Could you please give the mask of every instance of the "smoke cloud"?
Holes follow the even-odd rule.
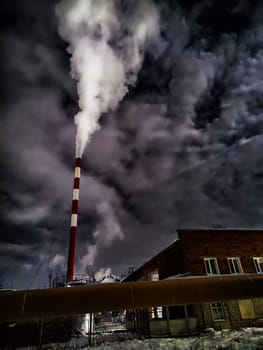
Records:
[[[103,202],[98,205],[97,213],[98,211],[99,222],[96,229],[93,234],[93,241],[96,243],[94,244],[87,243],[87,253],[81,258],[80,263],[80,269],[82,273],[86,270],[88,266],[93,266],[95,262],[97,256],[98,250],[102,247],[108,247],[112,245],[115,240],[120,240],[124,239],[124,234],[122,231],[118,221],[110,204],[106,202]]]
[[[87,1],[62,1],[58,6],[60,32],[69,44],[72,72],[78,84],[80,104],[99,113],[107,113],[108,117],[102,120],[103,127],[94,133],[83,156],[76,262],[76,272],[88,272],[90,264],[107,275],[109,266],[114,274],[127,271],[129,266],[138,266],[175,240],[177,227],[193,226],[262,227],[263,169],[262,165],[263,129],[263,62],[262,27],[263,9],[259,2],[238,0],[228,1],[117,1]],[[54,0],[11,0],[0,4],[1,29],[0,142],[1,163],[0,186],[0,215],[1,241],[0,282],[6,287],[27,288],[41,263],[42,268],[32,286],[43,286],[49,269],[63,269],[63,257],[67,256],[71,196],[73,147],[75,134],[72,118],[80,108],[74,79],[70,77],[69,55],[65,52],[65,43],[57,33],[58,17],[54,14]],[[74,62],[81,59],[91,59],[89,66],[83,61],[84,74]],[[149,34],[140,42],[139,29],[145,25]],[[86,85],[80,78],[94,76],[95,82],[88,79],[89,89],[84,89]],[[98,128],[97,122],[91,122],[93,128]],[[91,97],[93,104],[87,103]]]
[[[155,42],[160,41],[159,32],[159,13],[152,0],[139,1],[97,0],[66,0],[59,3],[56,8],[56,12],[59,19],[59,33],[69,44],[68,51],[71,56],[71,75],[77,82],[80,112],[75,115],[75,122],[77,127],[76,146],[76,157],[81,157],[85,147],[91,136],[99,126],[98,121],[101,115],[115,109],[120,101],[128,91],[128,87],[134,85],[136,81],[137,74],[142,64],[145,50]]]
[[[95,273],[95,277],[94,275],[96,281],[101,281],[103,278],[111,275],[111,270],[110,268],[104,269],[106,268],[102,268],[97,272]]]

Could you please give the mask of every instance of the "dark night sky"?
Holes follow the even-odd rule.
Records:
[[[263,6],[260,2],[243,0],[221,1],[164,1],[156,1],[160,12],[162,41],[166,44],[158,57],[146,51],[143,66],[139,73],[137,82],[115,111],[102,116],[100,129],[93,137],[84,154],[81,184],[77,262],[77,271],[85,272],[91,254],[96,250],[94,269],[111,268],[114,273],[126,272],[129,266],[140,264],[174,240],[177,226],[208,226],[261,227],[263,217],[263,164],[262,160],[263,132]],[[5,287],[28,288],[35,275],[33,286],[43,286],[49,270],[55,271],[63,268],[67,251],[73,176],[75,133],[73,117],[78,109],[76,86],[70,75],[69,57],[66,51],[67,44],[58,36],[58,25],[54,10],[56,2],[49,0],[12,0],[0,3],[0,151],[1,155],[0,192],[0,281]]]

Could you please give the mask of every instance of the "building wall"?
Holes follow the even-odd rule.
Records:
[[[221,274],[230,274],[227,257],[239,257],[241,262],[242,268],[244,273],[256,273],[253,257],[263,256],[263,230],[226,230],[222,229],[218,230],[211,229],[201,230],[190,230],[178,230],[178,234],[181,240],[182,250],[183,264],[186,270],[192,275],[205,275],[204,257],[216,257],[218,262],[219,269]],[[203,323],[205,328],[213,328],[217,330],[228,328],[237,329],[243,327],[263,325],[263,299],[254,299],[252,300],[229,301],[223,304],[227,320],[222,321],[214,321],[211,310],[211,304],[205,304],[200,307],[198,314],[199,324]]]
[[[159,279],[164,279],[170,276],[185,272],[183,264],[183,260],[181,252],[182,252],[181,247],[181,242],[182,241],[178,240],[147,262],[134,272],[130,276],[126,277],[124,281],[129,282],[127,281],[149,280],[149,276],[153,273],[151,272],[158,270],[159,275]]]
[[[263,230],[217,229],[178,229],[178,233],[179,239],[170,246],[161,252],[143,265],[132,274],[126,278],[126,281],[147,280],[147,276],[153,271],[157,269],[159,273],[159,278],[164,279],[173,275],[188,273],[192,275],[206,275],[203,258],[206,257],[217,257],[219,268],[221,274],[230,274],[227,257],[240,257],[241,262],[244,273],[256,273],[255,267],[253,261],[253,257],[263,256]]]
[[[150,320],[149,324],[150,326],[150,334],[158,336],[179,336],[177,335],[183,336],[181,335],[196,334],[197,332],[197,318],[189,318],[187,323],[186,319],[177,319],[168,321],[166,320]]]
[[[217,257],[219,268],[221,274],[228,274],[230,273],[227,261],[227,257],[240,257],[244,273],[256,273],[255,267],[253,262],[252,257],[263,256],[263,230],[242,230],[212,229],[188,229],[182,230],[178,229],[178,234],[181,241],[183,262],[185,269],[193,275],[205,275],[206,273],[203,261],[203,257]]]
[[[200,305],[200,309],[202,310],[203,316],[203,325],[202,323],[203,329],[210,328],[212,328],[216,330],[226,329],[230,329],[234,327],[233,326],[231,320],[228,316],[227,308],[226,303],[224,303],[225,305],[224,307],[226,311],[226,320],[222,321],[214,321],[211,310],[211,308],[210,304],[204,304]]]
[[[247,300],[235,300],[224,302],[224,307],[226,318],[226,320],[222,321],[214,321],[212,316],[211,307],[209,303],[200,305],[198,315],[198,319],[202,319],[203,324],[205,328],[214,328],[215,330],[230,329],[239,329],[243,327],[263,326],[263,314],[262,310],[263,306],[263,299],[249,299]]]
[[[253,257],[263,257],[263,230],[217,229],[178,229],[178,236],[179,239],[170,246],[161,252],[133,273],[127,280],[148,280],[153,271],[158,271],[160,280],[180,274],[199,275],[206,275],[204,260],[205,257],[217,257],[220,274],[230,274],[227,257],[239,257],[241,262],[242,268],[244,273],[256,273]],[[207,328],[213,328],[217,330],[224,329],[236,329],[248,326],[258,326],[263,325],[263,299],[252,299],[254,300],[232,301],[224,302],[225,320],[215,321],[211,311],[211,304],[194,305],[196,320],[195,328],[201,331]],[[152,320],[151,332],[156,334],[163,333],[167,326],[166,320]],[[181,326],[185,320],[170,320]]]
[[[262,318],[262,325],[263,323],[263,298],[259,298],[257,299],[253,299],[254,306],[256,314],[256,317],[261,318]]]

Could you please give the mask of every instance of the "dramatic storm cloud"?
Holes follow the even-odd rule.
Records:
[[[263,170],[261,157],[263,142],[263,41],[263,7],[259,4],[241,0],[219,2],[215,1],[109,1],[106,6],[102,1],[82,1],[57,3],[53,1],[17,1],[0,5],[1,20],[0,151],[1,155],[0,200],[1,253],[0,282],[6,287],[42,286],[48,283],[48,276],[65,269],[67,254],[75,145],[74,115],[89,117],[90,107],[94,112],[95,120],[88,119],[96,130],[83,154],[83,174],[81,182],[76,272],[97,272],[97,277],[105,274],[126,272],[129,266],[140,264],[175,239],[177,226],[207,226],[258,227],[262,225]],[[69,54],[59,32],[71,46]],[[149,23],[151,30],[149,37],[144,30]],[[97,96],[93,105],[87,102]],[[55,11],[59,13],[59,22]]]

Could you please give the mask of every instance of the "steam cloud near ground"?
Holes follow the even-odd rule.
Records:
[[[200,2],[191,7],[163,1],[158,3],[162,41],[158,52],[164,50],[160,56],[147,52],[136,83],[115,111],[102,118],[101,127],[94,135],[84,154],[84,166],[81,186],[78,243],[78,270],[88,268],[93,248],[95,269],[111,267],[113,272],[123,272],[132,264],[138,265],[175,239],[177,226],[261,226],[262,216],[262,117],[263,106],[261,102],[263,81],[262,8],[245,1],[224,3],[218,8],[215,3]],[[74,132],[73,117],[76,112],[77,92],[69,74],[68,57],[64,56],[64,47],[55,34],[57,24],[51,3],[44,4],[41,16],[29,0],[24,9],[37,17],[35,33],[7,28],[5,32],[4,49],[5,69],[2,74],[5,89],[0,91],[6,102],[1,106],[1,123],[0,138],[3,173],[0,180],[2,241],[1,246],[1,258],[2,274],[6,280],[17,279],[17,273],[21,270],[21,285],[33,274],[40,258],[44,259],[47,253],[54,265],[63,262],[55,256],[66,256],[70,211],[74,157]],[[46,18],[52,19],[53,26],[47,26]],[[46,272],[43,266],[42,279]]]

